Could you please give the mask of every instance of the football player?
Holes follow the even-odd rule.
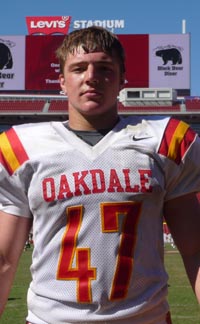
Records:
[[[61,89],[68,97],[68,107],[69,119],[65,122],[46,122],[14,126],[6,132],[0,135],[0,211],[0,308],[2,313],[5,306],[17,267],[18,262],[32,225],[34,246],[31,269],[32,280],[28,289],[28,300],[27,323],[36,324],[69,324],[73,323],[102,324],[171,324],[169,305],[167,301],[168,276],[164,266],[163,231],[163,215],[175,242],[182,256],[187,274],[199,302],[200,302],[200,209],[196,194],[200,189],[200,141],[198,136],[186,123],[169,117],[119,116],[117,106],[117,96],[124,83],[125,72],[124,51],[117,37],[107,30],[97,27],[90,27],[69,33],[57,51],[61,69],[60,78]]]

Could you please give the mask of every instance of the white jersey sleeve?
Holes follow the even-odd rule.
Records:
[[[151,140],[153,145],[153,140],[158,139],[156,146],[152,146],[146,147],[146,152],[153,149],[152,154],[154,154],[156,159],[160,165],[165,175],[165,190],[166,194],[165,199],[167,200],[192,192],[199,191],[199,185],[198,181],[199,175],[199,152],[200,138],[188,124],[182,121],[173,118],[169,119],[158,118],[154,118],[147,120],[143,120],[139,133],[134,135],[136,137],[143,136],[149,134],[149,142],[151,146]]]

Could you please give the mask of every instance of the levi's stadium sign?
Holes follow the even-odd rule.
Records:
[[[26,22],[29,35],[36,34],[43,34],[48,35],[57,33],[62,34],[67,34],[70,26],[71,16],[60,16],[46,17],[48,16],[37,17],[33,16],[35,17],[26,17]]]

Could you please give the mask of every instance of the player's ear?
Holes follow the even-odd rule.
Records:
[[[65,83],[65,79],[63,74],[60,74],[59,77],[60,86],[62,90],[63,94],[67,95],[65,94],[67,94]]]

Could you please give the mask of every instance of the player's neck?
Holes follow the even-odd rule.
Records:
[[[113,114],[115,113],[110,114],[108,113],[104,115],[92,116],[86,116],[78,115],[74,116],[73,114],[69,114],[69,126],[71,129],[83,131],[89,131],[107,129],[111,129],[115,126],[119,119],[118,113]]]

